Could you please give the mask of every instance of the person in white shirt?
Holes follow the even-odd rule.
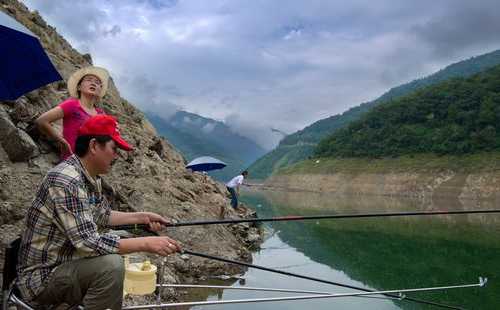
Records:
[[[243,180],[248,177],[248,171],[244,170],[240,175],[236,176],[226,183],[226,187],[229,192],[231,196],[231,205],[234,210],[238,210],[238,199],[240,186],[243,184]],[[223,209],[221,212],[221,217],[223,217]]]

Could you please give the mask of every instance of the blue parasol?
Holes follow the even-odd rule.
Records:
[[[54,67],[44,50],[38,38],[25,27],[11,17],[4,13],[0,12],[0,100],[14,100],[26,93],[52,82],[63,79]]]
[[[208,156],[203,156],[194,159],[186,165],[186,168],[190,169],[194,171],[208,171],[220,169],[224,168],[227,164],[215,158]]]

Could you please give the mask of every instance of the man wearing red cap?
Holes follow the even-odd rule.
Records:
[[[168,237],[146,237],[123,239],[113,234],[100,232],[107,226],[130,224],[148,224],[152,230],[157,231],[169,221],[157,214],[148,212],[125,213],[111,210],[109,203],[102,194],[100,175],[109,172],[113,161],[117,158],[117,147],[130,152],[133,148],[121,138],[116,120],[109,115],[98,115],[87,120],[78,131],[74,154],[49,171],[43,180],[27,213],[25,230],[23,234],[19,256],[17,285],[24,299],[33,305],[82,304],[85,309],[121,309],[123,294],[124,264],[120,254],[136,252],[149,252],[165,256],[180,251],[179,243]]]

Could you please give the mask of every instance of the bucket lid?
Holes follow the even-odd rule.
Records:
[[[146,275],[155,274],[158,268],[154,265],[146,262],[150,262],[148,261],[145,262],[139,263],[129,263],[126,267],[126,272],[130,274],[139,275]],[[144,268],[142,267],[146,267],[149,266],[149,268]],[[142,270],[145,269],[147,270]]]

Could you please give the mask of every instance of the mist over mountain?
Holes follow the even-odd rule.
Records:
[[[192,113],[184,111],[179,111],[167,118],[158,115],[153,112],[145,112],[147,117],[155,127],[160,135],[168,139],[183,155],[187,161],[189,161],[200,156],[211,156],[223,161],[228,164],[224,169],[215,171],[208,173],[213,177],[222,181],[226,181],[239,173],[246,168],[259,157],[267,152],[255,142],[232,131],[230,127],[221,122]]]

